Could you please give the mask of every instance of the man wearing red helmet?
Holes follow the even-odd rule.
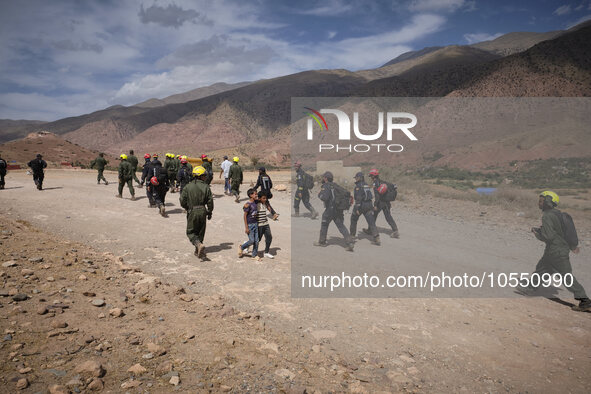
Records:
[[[391,238],[399,238],[399,234],[397,226],[391,214],[391,201],[394,201],[396,194],[396,186],[380,180],[379,175],[379,171],[376,169],[372,169],[369,173],[370,178],[371,178],[375,196],[374,205],[374,219],[377,224],[377,218],[380,212],[384,212],[385,219],[392,229]],[[371,233],[370,229],[364,229],[363,231],[369,234]]]
[[[179,170],[177,174],[177,184],[180,185],[180,191],[182,192],[183,188],[192,180],[192,171],[188,166],[188,161],[185,157],[180,159],[180,165],[181,163]]]

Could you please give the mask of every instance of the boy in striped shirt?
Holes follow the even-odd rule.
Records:
[[[258,226],[258,242],[260,243],[264,235],[265,239],[265,244],[264,257],[271,259],[275,258],[270,252],[270,247],[272,240],[272,236],[267,216],[268,212],[267,207],[267,192],[262,190],[258,192],[257,210]]]

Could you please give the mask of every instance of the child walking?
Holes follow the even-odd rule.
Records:
[[[264,235],[265,238],[265,244],[264,257],[266,258],[273,259],[274,257],[270,252],[270,247],[272,240],[272,236],[267,216],[268,212],[267,195],[265,191],[259,191],[258,194],[257,211],[258,209],[258,241],[261,242]]]
[[[252,258],[260,259],[258,256],[258,244],[259,240],[258,231],[258,216],[257,197],[257,193],[255,189],[249,189],[247,192],[249,199],[243,207],[244,217],[245,232],[248,236],[248,240],[242,244],[238,246],[238,256],[242,257],[245,249],[249,248],[252,244],[253,248],[252,253]]]

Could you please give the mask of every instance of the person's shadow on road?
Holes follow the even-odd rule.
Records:
[[[52,187],[50,188],[45,188],[41,189],[46,191],[48,190],[52,190],[63,189],[63,187]]]
[[[175,209],[168,211],[167,210],[167,214],[176,214],[183,213],[184,211],[183,209],[179,208],[175,208]]]
[[[5,190],[18,189],[23,188],[23,186],[17,186],[13,187],[7,187],[0,190]]]
[[[205,249],[206,253],[212,253],[219,252],[224,250],[228,250],[232,248],[233,243],[229,242],[224,242],[218,245],[206,246]]]

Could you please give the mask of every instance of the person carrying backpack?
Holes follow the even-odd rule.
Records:
[[[181,158],[180,161],[181,164],[179,170],[177,174],[177,184],[180,185],[180,191],[182,192],[183,188],[192,180],[192,172],[189,168],[187,164],[188,163],[187,159]]]
[[[559,196],[555,193],[551,191],[544,191],[539,195],[538,206],[542,211],[542,227],[535,227],[531,229],[537,239],[546,244],[543,255],[537,264],[534,274],[542,275],[546,273],[551,275],[556,273],[560,274],[563,280],[567,274],[572,275],[572,268],[569,257],[569,252],[579,253],[578,242],[572,218],[567,214],[556,209],[559,202]],[[574,294],[574,298],[579,301],[579,305],[571,307],[575,311],[591,311],[591,301],[587,296],[583,286],[572,276],[572,285],[567,287],[565,284],[566,289]],[[519,291],[528,295],[538,288],[531,285],[525,288],[521,288]]]
[[[127,154],[120,154],[120,164],[118,170],[118,178],[119,182],[118,189],[118,195],[115,196],[118,198],[122,198],[122,192],[125,184],[127,184],[130,191],[132,201],[135,201],[135,194],[132,182],[133,179],[132,174],[133,170],[131,164],[127,160]]]
[[[325,209],[322,215],[321,229],[318,242],[314,242],[314,246],[319,246],[323,247],[327,246],[327,236],[329,225],[333,221],[343,236],[347,244],[346,250],[353,252],[354,242],[344,224],[344,210],[348,210],[350,206],[351,194],[346,190],[333,182],[334,178],[332,173],[328,171],[323,174],[322,185],[318,197],[324,203]]]
[[[104,153],[100,152],[102,153],[99,153],[98,157],[91,162],[90,167],[91,169],[96,167],[97,171],[98,171],[97,178],[97,184],[100,184],[100,181],[103,180],[106,186],[108,183],[103,174],[105,168],[108,163],[108,162],[104,157]]]
[[[207,221],[212,219],[214,204],[211,190],[205,181],[206,173],[205,169],[201,166],[196,166],[192,171],[193,178],[182,190],[180,194],[180,204],[187,212],[187,219],[186,234],[190,241],[195,247],[194,255],[205,260],[205,253],[204,240]]]
[[[42,187],[44,179],[44,170],[47,166],[47,162],[42,159],[42,154],[37,154],[35,159],[32,160],[27,164],[31,169],[33,173],[33,179],[36,186],[38,190],[42,190]]]
[[[399,238],[399,232],[396,223],[391,214],[391,202],[394,201],[397,195],[396,185],[382,181],[379,177],[379,171],[376,169],[371,169],[369,173],[374,191],[375,200],[374,201],[374,220],[377,224],[377,219],[380,212],[384,211],[384,216],[392,231],[390,235],[393,238]],[[364,233],[371,234],[370,229],[364,229]]]
[[[7,171],[7,163],[0,155],[0,190],[5,188],[5,178]]]
[[[273,220],[278,220],[279,214],[274,210],[269,201],[273,196],[271,190],[273,186],[272,181],[270,177],[266,172],[265,167],[259,167],[259,175],[257,179],[257,182],[253,189],[257,190],[260,186],[262,193],[266,195],[265,203],[266,207],[270,212],[272,216]]]
[[[168,172],[157,159],[150,166],[148,175],[152,197],[154,204],[158,207],[160,215],[164,217],[168,217],[165,211],[165,200],[166,194],[171,186],[169,180]]]
[[[317,219],[318,213],[310,203],[310,189],[312,189],[314,185],[314,181],[313,177],[305,172],[302,168],[302,164],[300,161],[296,161],[294,165],[296,173],[296,181],[297,189],[294,198],[294,208],[295,212],[294,216],[299,218],[299,210],[300,202],[310,211],[311,215],[311,219]]]
[[[212,180],[213,180],[213,174],[212,163],[206,154],[202,154],[201,156],[202,162],[202,167],[205,168],[206,172],[206,182],[209,186],[210,185]]]
[[[233,161],[234,163],[230,167],[228,175],[230,181],[232,194],[235,196],[235,203],[239,203],[240,186],[243,182],[243,172],[241,167],[238,163],[240,158],[234,156]]]
[[[146,188],[146,193],[149,203],[148,208],[156,208],[156,205],[154,201],[152,196],[152,192],[150,186],[150,178],[148,177],[151,165],[153,161],[158,161],[158,155],[154,153],[153,158],[148,152],[144,156],[145,162],[143,166],[142,175],[141,179],[140,186],[143,186],[147,181]]]
[[[375,224],[375,221],[373,213],[372,194],[372,188],[365,183],[363,173],[359,171],[355,176],[355,187],[353,195],[354,201],[353,211],[351,216],[350,229],[350,234],[352,238],[355,238],[358,220],[361,215],[363,215],[368,223],[369,231],[373,239],[372,244],[376,245],[380,245],[379,233]]]

